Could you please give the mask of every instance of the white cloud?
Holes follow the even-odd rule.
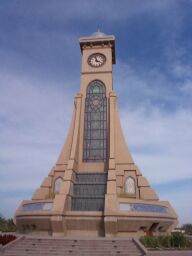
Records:
[[[2,108],[0,110],[0,159],[1,169],[0,188],[3,192],[8,191],[16,194],[22,191],[33,191],[38,187],[53,165],[54,165],[64,141],[64,138],[68,129],[73,107],[73,97],[70,92],[66,90],[67,80],[63,85],[57,84],[52,84],[48,81],[42,81],[31,77],[19,76],[12,74],[1,74],[0,79],[1,89],[0,100]],[[156,72],[154,76],[146,77],[138,76],[135,70],[125,65],[119,74],[122,79],[116,78],[117,82],[114,87],[120,91],[122,84],[127,86],[125,94],[127,95],[128,101],[120,110],[121,118],[125,136],[136,163],[140,168],[143,174],[148,178],[152,185],[164,183],[176,180],[192,178],[192,173],[190,169],[191,164],[192,124],[192,115],[191,110],[177,109],[177,111],[169,112],[162,111],[151,104],[148,107],[146,103],[137,105],[130,110],[127,106],[129,106],[129,98],[134,97],[134,93],[139,92],[141,99],[147,97],[152,98],[153,90],[149,85],[154,83],[156,77],[159,86],[156,86],[155,97],[164,97],[164,95],[159,95],[166,89],[161,87],[161,83],[167,82],[161,73]],[[8,194],[6,204],[2,203],[0,207],[0,212],[6,213],[11,211],[12,198]],[[20,200],[26,199],[21,195]],[[134,88],[133,92],[128,88]],[[187,205],[187,201],[181,203]],[[153,77],[154,80],[149,79]]]
[[[160,198],[163,200],[169,201],[173,207],[178,216],[179,221],[179,225],[181,225],[187,223],[191,223],[192,221],[192,207],[190,207],[192,204],[191,190],[192,189],[186,188],[185,190],[185,188],[181,190],[182,189],[175,188],[175,190],[171,192],[167,192]]]
[[[191,91],[192,77],[189,77],[189,67],[185,70],[186,65],[181,62],[169,61],[166,65],[174,67],[171,71],[171,78],[162,70],[155,67],[149,70],[144,67],[138,71],[138,67],[133,65],[119,62],[117,64],[114,90],[118,92],[119,96],[121,120],[125,136],[131,151],[136,162],[145,176],[154,184],[166,183],[175,180],[192,178],[192,172],[190,168],[192,162],[191,158],[192,152],[191,144],[192,146],[192,112],[189,107],[191,103],[189,91]],[[188,98],[186,98],[186,90],[188,93]]]
[[[151,15],[161,13],[165,13],[173,8],[177,9],[170,15],[173,16],[178,8],[177,7],[177,1],[172,0],[166,1],[168,0],[155,1],[149,0],[145,0],[145,3],[138,0],[132,1],[123,1],[119,2],[115,1],[106,2],[98,0],[97,2],[85,0],[77,1],[70,1],[70,2],[59,0],[56,2],[48,1],[41,3],[36,4],[37,1],[33,1],[35,2],[30,4],[23,3],[21,8],[17,8],[17,14],[11,14],[14,15],[23,16],[31,22],[31,18],[39,21],[48,19],[52,21],[52,23],[61,22],[65,26],[67,21],[72,20],[77,23],[79,19],[84,20],[94,19],[97,18],[98,22],[102,25],[101,20],[118,22],[117,21],[126,19],[137,15],[141,15],[144,13],[150,13]]]
[[[28,63],[22,59],[23,55],[28,60],[35,59],[27,69],[37,69],[41,73],[45,64],[57,53],[57,57],[50,70],[55,67],[55,72],[59,67],[57,61],[61,53],[58,46],[58,52],[54,52],[49,56],[50,52],[57,47],[57,42],[62,42],[63,48],[68,57],[74,59],[74,49],[72,45],[77,35],[73,29],[80,20],[86,22],[91,19],[103,20],[103,26],[115,29],[125,28],[125,18],[128,24],[131,18],[143,18],[142,14],[149,14],[162,25],[161,33],[166,33],[167,40],[167,47],[166,52],[169,63],[167,63],[167,72],[173,76],[173,81],[167,78],[167,74],[155,66],[148,71],[144,66],[140,70],[130,64],[117,63],[116,68],[114,88],[120,95],[119,99],[121,107],[120,112],[125,136],[134,158],[143,173],[152,184],[160,184],[175,180],[192,178],[191,169],[192,111],[178,107],[183,93],[191,92],[192,77],[190,65],[185,65],[177,59],[188,53],[182,48],[177,48],[176,40],[182,29],[182,22],[181,18],[182,8],[178,8],[178,1],[171,0],[153,1],[149,0],[144,3],[140,1],[129,2],[124,0],[122,6],[118,1],[103,2],[100,9],[97,2],[83,1],[67,4],[62,1],[55,3],[49,1],[44,4],[32,4],[30,9],[28,3],[11,15],[22,17],[23,22],[16,26],[15,33],[19,36],[15,40],[14,34],[10,28],[12,37],[3,37],[4,46],[7,46],[9,53],[2,48],[0,54],[3,58],[2,69],[16,68],[19,64],[21,69]],[[66,80],[60,85],[51,74],[47,75],[47,68],[43,77],[49,76],[54,82],[20,74],[11,72],[7,73],[0,72],[0,171],[0,189],[5,197],[1,198],[0,212],[11,215],[20,201],[24,199],[22,194],[16,200],[12,198],[11,193],[15,195],[26,190],[28,194],[36,189],[54,164],[58,156],[68,129],[73,107],[73,96],[69,87],[70,82]],[[183,210],[182,214],[188,216],[187,209],[188,202],[186,198],[190,191],[168,195],[164,197],[171,200],[178,211]],[[66,59],[64,70],[67,80],[74,76],[75,69],[69,69],[69,64]],[[175,108],[173,113],[164,107],[168,103],[174,103]],[[91,28],[90,21],[87,28],[79,26],[80,31],[86,31]],[[118,31],[122,36],[129,33],[127,25],[127,31]],[[4,10],[4,16],[10,15],[10,10]],[[6,41],[16,40],[11,47]],[[10,29],[5,25],[5,31]],[[0,33],[5,36],[10,33]],[[175,89],[179,88],[181,95]],[[40,63],[41,57],[45,61]],[[38,48],[33,52],[33,47]],[[25,46],[27,40],[29,46]],[[76,91],[80,90],[77,86]]]
[[[181,91],[187,94],[191,94],[192,92],[192,79],[188,79],[185,81],[184,82],[180,89],[181,89]]]
[[[150,112],[154,109],[168,111],[167,105],[174,105],[174,109],[179,106],[181,97],[178,93],[180,89],[182,82],[178,84],[177,80],[172,80],[158,67],[154,67],[150,69],[143,67],[138,67],[137,64],[133,65],[120,62],[118,62],[115,71],[115,89],[119,95],[119,99],[120,105],[124,105],[129,109],[142,109]]]
[[[151,13],[155,12],[159,12],[168,10],[175,5],[175,1],[171,0],[168,1],[164,0],[158,1],[154,1],[148,0],[143,3],[137,0],[133,2],[122,1],[122,3],[116,2],[116,1],[106,2],[101,1],[97,2],[92,2],[85,0],[86,1],[76,2],[72,5],[65,5],[66,9],[66,14],[68,18],[74,17],[74,15],[79,18],[84,18],[88,19],[93,17],[93,9],[95,14],[99,19],[104,18],[110,21],[116,21],[120,20],[136,15],[141,15],[142,13],[151,12]],[[46,13],[57,13],[57,15],[53,15],[58,18],[58,6],[60,6],[59,10],[63,10],[64,6],[61,0],[58,5],[53,4],[50,2],[46,7],[48,8],[42,8],[42,12],[46,11]],[[59,15],[60,19],[63,14],[62,12]]]
[[[191,65],[187,64],[189,65],[184,64],[180,61],[177,61],[173,62],[172,68],[171,72],[172,70],[173,75],[177,78],[183,79],[184,78],[192,78],[192,74],[191,72],[192,68]]]
[[[131,112],[121,111],[121,116],[124,133],[131,150],[133,152],[133,156],[143,172],[150,180],[153,184],[167,182],[182,179],[192,178],[192,172],[190,167],[192,164],[192,158],[191,160],[192,150],[191,146],[192,144],[192,111],[181,110],[174,113],[163,113],[159,112],[154,109],[147,113],[141,110],[133,111]]]
[[[1,204],[0,209],[0,215],[1,213],[4,217],[9,218],[13,218],[14,216],[14,214],[19,205],[20,205],[21,201],[21,197],[17,196],[18,197],[8,196],[3,196],[5,197],[0,197]]]
[[[35,190],[40,184],[56,161],[68,130],[69,123],[71,118],[73,103],[73,98],[69,91],[67,92],[65,88],[65,82],[63,85],[57,84],[52,84],[47,81],[36,80],[31,77],[20,76],[11,74],[4,74],[0,73],[0,80],[1,88],[0,101],[1,105],[0,112],[0,170],[1,168],[0,188],[3,192],[4,190],[13,191],[27,189],[31,189]]]

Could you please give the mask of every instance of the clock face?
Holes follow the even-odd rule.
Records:
[[[99,67],[105,64],[106,60],[106,59],[105,55],[104,55],[100,53],[97,53],[90,55],[88,59],[88,64],[93,67]]]

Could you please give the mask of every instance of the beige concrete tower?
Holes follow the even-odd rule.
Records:
[[[168,201],[160,201],[146,179],[135,164],[130,154],[122,132],[118,112],[117,97],[113,90],[112,68],[115,63],[115,37],[106,35],[98,31],[90,36],[80,38],[80,45],[82,56],[82,66],[80,92],[75,96],[74,105],[74,110],[71,125],[62,151],[55,165],[34,194],[32,200],[26,200],[21,203],[15,215],[17,225],[20,232],[28,232],[35,233],[44,232],[49,234],[69,236],[73,235],[112,236],[138,236],[146,234],[158,234],[169,232],[177,223],[177,216]]]

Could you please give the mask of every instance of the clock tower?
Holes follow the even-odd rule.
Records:
[[[31,200],[26,200],[22,202],[15,214],[16,223],[20,232],[45,232],[54,235],[70,236],[74,235],[93,236],[140,236],[146,234],[163,234],[171,231],[177,223],[177,217],[169,202],[159,200],[158,196],[135,164],[129,151],[122,131],[118,111],[117,97],[113,89],[112,71],[116,60],[115,55],[115,36],[107,35],[98,31],[90,36],[79,39],[82,56],[82,64],[80,90],[75,97],[73,114],[70,128],[63,148],[55,165],[34,194]]]

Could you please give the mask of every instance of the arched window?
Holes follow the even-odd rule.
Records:
[[[83,161],[88,162],[104,162],[107,158],[107,102],[105,85],[99,80],[94,80],[88,85],[86,94],[85,105],[84,131],[83,157]]]
[[[129,177],[126,178],[125,185],[125,192],[130,195],[134,195],[136,193],[136,189],[135,182],[134,178],[133,178],[129,176]]]
[[[63,181],[64,180],[60,177],[59,177],[57,178],[56,179],[54,185],[54,193],[57,194],[59,193],[61,186],[61,185]]]

